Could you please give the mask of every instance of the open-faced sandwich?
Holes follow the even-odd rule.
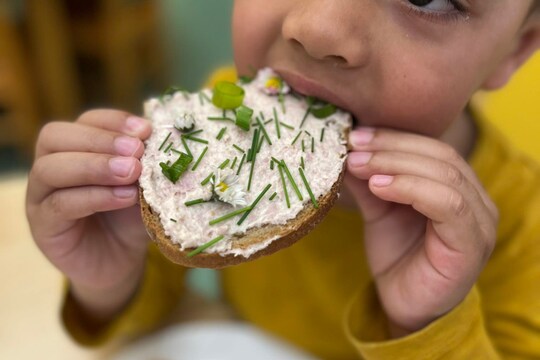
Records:
[[[151,99],[145,103],[145,115],[153,123],[153,133],[146,143],[146,149],[142,159],[142,174],[140,180],[140,196],[143,218],[149,233],[162,252],[173,262],[190,267],[219,268],[244,262],[275,252],[292,244],[304,236],[320,222],[336,200],[343,176],[347,151],[346,142],[347,134],[352,124],[351,116],[329,104],[291,92],[287,84],[270,69],[262,69],[254,79],[244,79],[238,83],[220,82],[212,89],[193,94],[173,89],[160,98]]]

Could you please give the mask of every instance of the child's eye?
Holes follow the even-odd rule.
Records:
[[[437,12],[446,12],[451,11],[456,9],[455,5],[452,1],[448,0],[408,0],[411,4],[422,9]]]
[[[461,18],[468,18],[468,13],[467,9],[460,0],[405,0],[406,5],[408,6],[411,12],[432,21],[442,21],[457,20]]]

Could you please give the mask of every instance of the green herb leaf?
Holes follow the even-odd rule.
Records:
[[[332,115],[337,111],[337,107],[335,105],[331,104],[326,104],[320,107],[313,106],[311,109],[311,114],[317,118],[320,119],[324,119]]]
[[[243,105],[241,105],[236,111],[236,119],[235,124],[239,127],[245,131],[249,131],[250,129],[252,116],[253,114],[253,109]]]
[[[187,154],[182,153],[176,162],[171,165],[164,163],[163,162],[159,164],[162,169],[162,173],[172,182],[175,184],[186,170],[193,159],[193,157]]]

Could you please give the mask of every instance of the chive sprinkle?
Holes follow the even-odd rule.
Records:
[[[242,157],[237,171],[236,174],[238,176],[241,170],[246,158],[246,154],[244,153]]]
[[[277,192],[274,192],[269,199],[271,201],[273,201],[276,196],[277,196]]]
[[[186,207],[188,207],[203,203],[207,202],[208,201],[201,198],[200,199],[196,199],[194,200],[188,201],[184,203]]]
[[[283,174],[283,170],[282,166],[278,166],[278,170],[279,170],[283,188],[285,196],[287,207],[290,208],[290,202],[286,185],[285,179]]]
[[[191,252],[186,256],[190,258],[197,255],[205,250],[210,247],[214,245],[223,239],[224,237],[225,236],[221,235],[212,240],[200,246]]]
[[[252,157],[251,162],[251,166],[248,183],[247,190],[248,191],[250,191],[255,164],[257,152],[259,133],[257,130],[255,130],[253,144],[251,153]]]
[[[297,185],[284,160],[281,161],[281,166],[282,166],[290,182],[300,201],[303,201],[303,198],[301,193]]]
[[[225,117],[207,117],[208,120],[213,121],[230,121],[234,123],[235,123],[235,120],[231,118]]]
[[[209,221],[209,225],[214,225],[232,218],[238,215],[246,212],[250,210],[252,206],[248,206],[243,208],[242,208],[229,213],[222,216],[213,220]]]
[[[318,208],[319,206],[317,200],[312,192],[312,191],[308,182],[304,174],[304,172],[302,168],[300,166],[299,171],[305,186],[310,196],[312,202],[315,208]]]
[[[307,135],[311,137],[312,136],[310,132],[306,130],[303,131],[307,134]]]
[[[241,219],[237,222],[237,225],[241,225],[243,222],[251,212],[256,206],[260,200],[261,200],[272,185],[270,184],[268,184],[249,207],[250,209],[244,213],[244,214]]]
[[[305,144],[303,139],[302,142],[302,151],[305,152]]]
[[[302,169],[305,169],[304,157],[301,157],[301,165]]]
[[[260,133],[259,131],[258,144],[257,153],[259,153],[261,149],[263,144],[266,139],[261,131]]]
[[[265,117],[263,112],[261,110],[260,112],[260,116],[262,120],[265,120]]]
[[[187,139],[188,140],[205,144],[206,144],[210,143],[206,140],[195,137],[187,136],[183,136],[183,139]]]
[[[182,136],[191,136],[204,132],[202,131],[204,130],[200,129],[198,130],[197,130],[189,132],[183,133]]]
[[[274,114],[274,117],[276,129],[278,139],[280,139],[281,138],[280,123],[277,112],[274,106],[273,110]]]
[[[200,183],[202,184],[200,185],[204,186],[208,184],[211,179],[214,175],[214,173],[212,173]]]
[[[285,127],[291,130],[294,130],[295,128],[293,126],[286,123],[282,121],[280,121],[280,124]]]
[[[201,93],[203,98],[208,102],[212,102],[211,101],[207,94],[203,91]]]
[[[273,121],[273,119],[270,119],[266,121],[265,120],[264,124],[267,125]]]
[[[315,146],[314,148],[315,144],[314,146],[315,142],[313,136],[311,139],[311,152],[314,153],[315,151]]]
[[[305,114],[301,122],[300,127],[301,129],[304,124],[307,118],[311,111],[311,107],[307,107],[309,108],[307,109]]]
[[[202,95],[202,92],[199,92],[198,96],[201,107],[202,106],[204,105],[204,99]]]
[[[181,154],[182,152],[176,149],[171,149],[172,152],[177,154]]]
[[[293,146],[300,137],[302,133],[302,131],[300,131],[294,139],[292,143],[291,142],[291,146],[292,144]]]
[[[227,158],[224,162],[219,165],[219,169],[223,170],[230,162],[229,158],[228,160]]]
[[[268,141],[269,145],[272,145],[272,143],[266,130],[264,125],[261,120],[257,117],[256,120],[259,125],[262,132],[266,140]]]
[[[274,170],[274,161],[272,161],[274,160],[270,161],[270,169],[273,170]]]
[[[208,146],[206,146],[204,150],[202,152],[192,168],[192,171],[195,171],[205,155],[208,150]]]
[[[245,150],[241,148],[237,145],[235,144],[233,144],[233,147],[239,151],[243,153],[245,153]]]
[[[249,148],[247,160],[248,162],[252,161],[257,149],[257,143],[259,131],[259,129],[255,129],[252,140],[252,144],[250,150]]]
[[[239,157],[235,157],[232,163],[231,168],[231,169],[235,169],[234,168],[237,162],[238,158]]]
[[[223,127],[218,134],[216,138],[217,140],[221,140],[227,130],[227,127]]]
[[[181,137],[181,141],[188,155],[193,156],[192,152],[190,150],[184,137]]]
[[[320,142],[323,142],[324,138],[325,130],[324,126],[321,131]]]
[[[281,91],[278,96],[278,100],[281,106],[283,114],[287,113],[286,112],[285,101],[284,95]]]
[[[177,220],[176,220],[172,218],[170,218],[170,222],[171,220],[172,222],[177,223]]]
[[[173,145],[173,144],[171,141],[168,146],[164,151],[166,153],[168,153],[171,149]]]
[[[169,133],[165,139],[160,146],[158,150],[159,151],[161,151],[165,145],[165,144],[168,140],[172,134],[172,132],[169,132]]]

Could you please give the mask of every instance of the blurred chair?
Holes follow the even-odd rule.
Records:
[[[141,103],[144,92],[149,88],[160,89],[165,86],[164,59],[160,39],[158,18],[157,1],[153,0],[98,0],[82,2],[77,0],[65,0],[71,17],[71,28],[74,39],[75,50],[79,58],[93,61],[99,65],[103,72],[103,79],[109,103],[127,110],[136,111],[141,109]]]
[[[26,0],[13,2],[0,1],[0,146],[14,146],[29,154],[40,126],[48,119],[72,119],[84,110],[93,107],[114,107],[140,113],[142,100],[150,93],[164,88],[166,79],[163,50],[160,44],[158,5],[158,0],[94,0],[90,1],[70,0]],[[15,3],[17,12],[10,11]]]
[[[30,156],[38,129],[40,125],[38,104],[36,90],[32,80],[31,68],[26,50],[23,45],[22,39],[13,18],[4,6],[0,6],[0,145],[14,146],[24,154]]]

